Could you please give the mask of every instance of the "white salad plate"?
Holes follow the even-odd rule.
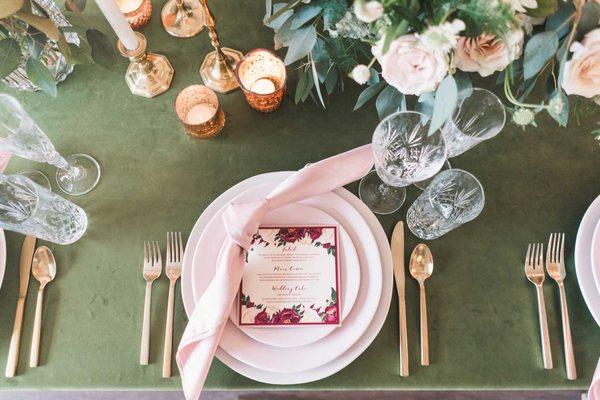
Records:
[[[316,208],[299,204],[293,204],[271,211],[265,215],[263,225],[281,226],[306,225],[337,226],[339,231],[340,277],[340,294],[341,320],[345,319],[354,304],[357,297],[360,283],[360,267],[354,246],[349,236],[336,220],[324,212]],[[195,252],[193,271],[195,271],[192,287],[195,299],[199,297],[197,293],[203,293],[211,280],[222,256],[227,236],[222,219],[223,207],[213,217],[206,227],[197,244]],[[296,347],[315,342],[332,332],[337,326],[271,327],[238,327],[248,336],[264,344],[280,347]],[[258,195],[266,191],[259,186],[242,193],[233,200],[237,201],[250,201],[254,192]],[[238,308],[234,305],[230,318],[231,322],[237,325],[238,319]],[[266,190],[270,190],[270,185]]]
[[[600,196],[598,196],[588,208],[580,224],[576,238],[575,249],[575,266],[578,282],[585,301],[589,309],[597,324],[600,326],[600,286],[598,286],[600,276],[599,265],[594,269],[592,263],[592,243],[595,235],[596,237],[600,234],[594,234],[600,221]],[[599,253],[596,247],[596,264],[598,264],[597,257]]]
[[[380,295],[370,323],[360,338],[346,351],[334,359],[320,366],[297,373],[286,373],[269,371],[249,365],[230,355],[220,347],[217,351],[216,356],[232,369],[252,379],[271,384],[296,384],[314,381],[330,376],[345,367],[363,352],[373,340],[380,330],[384,322],[389,308],[392,292],[392,263],[391,254],[387,237],[377,219],[371,212],[356,196],[344,189],[337,189],[335,193],[359,212],[367,223],[368,232],[361,232],[361,234],[372,233],[376,238],[378,250],[381,261],[379,266],[382,276],[382,286]],[[186,252],[184,256],[182,280],[182,296],[186,312],[191,315],[195,303],[192,290],[192,261],[197,242],[202,232],[202,228],[207,225],[213,215],[221,208],[228,203],[238,194],[248,189],[265,182],[280,182],[293,172],[277,172],[254,176],[236,185],[225,192],[206,208],[198,220],[188,239]],[[338,211],[332,205],[321,204],[320,208],[340,221],[335,215]],[[350,314],[355,312],[355,308],[359,307],[359,300]],[[312,346],[305,346],[311,351]]]
[[[299,204],[322,208],[326,206],[332,209],[325,210],[347,231],[356,247],[361,267],[360,274],[360,287],[356,303],[358,307],[352,310],[340,326],[323,338],[309,345],[283,348],[277,348],[253,340],[246,335],[229,320],[221,337],[220,347],[234,357],[251,366],[272,371],[289,373],[298,372],[317,367],[334,359],[348,349],[365,331],[372,319],[380,297],[382,281],[379,253],[376,242],[367,224],[360,214],[348,203],[333,193],[327,193],[305,200]],[[211,282],[217,263],[218,254],[213,257],[205,256],[201,237],[197,245],[196,256],[192,263],[192,284],[193,288],[199,282]],[[269,194],[279,183],[275,182],[251,188],[235,198],[235,202],[257,200]],[[203,292],[196,287],[194,291],[195,299],[199,297]],[[213,238],[213,230],[205,228],[204,231],[210,233],[209,240]],[[289,328],[281,328],[282,335],[286,335]],[[218,222],[222,224],[221,216],[214,215]],[[290,220],[296,223],[300,221]]]

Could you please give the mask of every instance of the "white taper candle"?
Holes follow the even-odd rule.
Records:
[[[122,43],[127,50],[135,50],[138,46],[138,39],[135,33],[125,18],[125,16],[119,8],[115,0],[95,0],[98,6]]]

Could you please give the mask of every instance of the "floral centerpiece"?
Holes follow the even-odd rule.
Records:
[[[274,4],[267,0],[264,23],[275,31],[275,49],[286,48],[285,63],[297,65],[300,74],[295,94],[295,103],[306,100],[310,96],[325,106],[324,95],[344,87],[343,75],[348,75],[359,84],[367,86],[357,98],[355,110],[374,98],[380,119],[406,106],[406,96],[417,96],[416,108],[432,117],[431,130],[438,129],[451,114],[461,94],[470,92],[472,76],[491,77],[502,87],[513,122],[522,126],[535,125],[536,113],[547,112],[560,126],[566,126],[570,109],[576,108],[576,113],[591,111],[600,100],[600,1],[520,0],[358,0],[293,0]],[[543,98],[531,101],[533,89],[544,84],[546,89]],[[600,138],[600,129],[593,132]]]

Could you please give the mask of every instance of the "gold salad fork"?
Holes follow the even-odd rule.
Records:
[[[181,233],[169,232],[167,235],[167,246],[165,270],[166,274],[170,281],[169,290],[167,310],[167,315],[165,331],[165,338],[163,358],[163,378],[167,378],[171,376],[172,351],[174,299],[176,282],[181,276],[183,254],[184,250]]]
[[[162,265],[161,254],[158,242],[154,241],[155,242],[144,242],[144,252],[143,277],[146,282],[144,309],[142,335],[141,341],[140,360],[140,365],[148,365],[150,341],[150,323],[151,301],[151,295],[152,283],[161,275]]]
[[[543,284],[545,277],[543,262],[543,244],[529,244],[528,246],[524,268],[527,279],[535,285],[537,296],[542,352],[543,364],[545,369],[552,369],[553,365],[549,337],[546,310],[543,291]]]
[[[577,376],[573,349],[566,296],[565,292],[564,283],[566,272],[564,261],[564,233],[554,233],[550,235],[547,248],[546,263],[546,269],[550,277],[557,282],[559,290],[561,309],[563,337],[567,378],[570,380],[576,380]]]

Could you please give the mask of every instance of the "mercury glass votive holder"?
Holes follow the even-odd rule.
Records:
[[[116,0],[119,8],[124,14],[126,19],[132,28],[132,29],[137,30],[147,24],[150,20],[152,13],[152,7],[151,0]]]
[[[224,113],[219,103],[216,93],[208,87],[201,85],[193,85],[185,88],[178,94],[175,100],[175,110],[178,117],[184,127],[186,132],[191,136],[198,139],[208,139],[217,135],[224,127],[225,119]]]
[[[273,52],[266,49],[259,48],[250,51],[244,57],[236,66],[236,78],[245,95],[247,101],[251,107],[258,111],[266,113],[271,112],[279,108],[283,100],[286,89],[287,74],[284,62]]]

